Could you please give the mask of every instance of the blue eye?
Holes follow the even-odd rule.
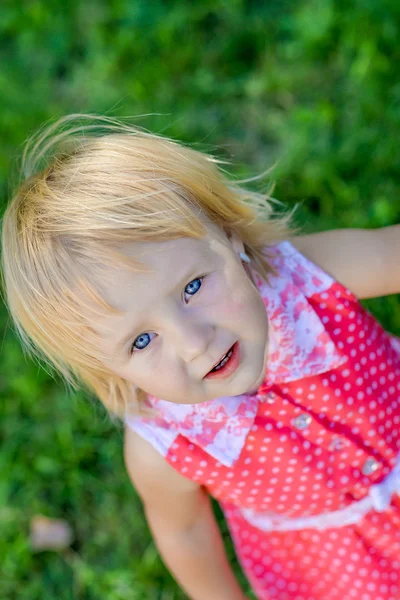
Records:
[[[142,350],[146,348],[150,342],[151,341],[150,334],[148,333],[141,333],[135,340],[132,345],[131,350],[134,351],[134,349],[138,350]],[[138,344],[138,346],[135,345]]]
[[[149,333],[146,332],[139,335],[134,341],[129,352],[133,353],[136,349],[136,351],[143,350],[150,344],[151,338]],[[193,296],[198,292],[201,287],[204,277],[202,276],[191,281],[185,288],[185,293]]]
[[[186,286],[185,290],[189,290],[185,293],[187,293],[191,295],[195,295],[198,291],[202,285],[202,281],[204,277],[200,277],[193,280]],[[190,290],[187,288],[191,288]]]

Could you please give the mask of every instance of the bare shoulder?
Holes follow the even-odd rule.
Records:
[[[139,488],[150,487],[154,485],[159,488],[161,484],[164,488],[183,489],[187,490],[198,487],[197,484],[179,474],[161,455],[152,445],[126,425],[124,439],[124,457],[126,466],[135,486]]]
[[[340,229],[294,237],[290,240],[300,252],[350,290],[359,298],[368,298],[382,296],[399,292],[399,277],[393,277],[398,269],[400,246],[399,242],[400,236],[398,226],[376,229]]]
[[[143,502],[146,515],[150,526],[169,530],[173,528],[183,530],[189,527],[196,521],[204,494],[200,485],[184,477],[171,467],[168,463],[149,443],[126,425],[125,432],[124,455],[126,467],[131,480]]]
[[[200,489],[199,485],[178,473],[157,451],[152,445],[126,425],[124,440],[124,458],[126,467],[131,480],[146,507],[152,507],[156,510],[160,508],[173,510],[177,503],[194,494]]]

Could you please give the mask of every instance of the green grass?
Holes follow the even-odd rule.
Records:
[[[5,205],[24,139],[45,121],[71,112],[95,112],[116,116],[145,115],[134,122],[235,162],[230,171],[237,177],[252,176],[274,165],[275,195],[289,207],[301,202],[296,221],[308,231],[340,227],[379,227],[400,221],[399,167],[400,87],[397,71],[400,60],[398,7],[396,0],[344,1],[205,1],[198,3],[122,0],[75,2],[28,0],[19,3],[3,2],[0,23],[0,195]],[[0,398],[2,449],[0,456],[0,598],[7,600],[178,600],[184,597],[160,561],[146,526],[140,503],[124,471],[121,452],[122,431],[110,422],[100,404],[79,394],[71,395],[30,359],[25,358],[7,323],[6,309],[0,312],[3,333],[0,358]],[[76,536],[70,551],[32,553],[28,539],[30,518],[37,513],[68,520]],[[400,333],[400,310],[397,296],[367,303],[388,329]],[[234,559],[226,528],[219,514],[230,556]],[[268,189],[269,181],[265,181],[253,189]]]

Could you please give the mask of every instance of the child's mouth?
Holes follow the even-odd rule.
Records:
[[[240,360],[239,343],[235,341],[235,343],[216,366],[203,378],[212,379],[220,379],[229,377],[237,368],[239,366]]]

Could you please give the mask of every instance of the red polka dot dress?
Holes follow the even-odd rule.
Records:
[[[300,254],[288,241],[269,250],[276,273],[267,284],[253,272],[267,311],[270,329],[269,356],[265,379],[256,394],[220,398],[197,405],[179,405],[151,397],[149,402],[160,411],[153,418],[128,418],[127,423],[154,446],[177,471],[204,486],[220,503],[230,529],[238,557],[257,597],[261,600],[352,600],[391,600],[400,599],[400,368],[400,341],[386,332],[349,291]]]

